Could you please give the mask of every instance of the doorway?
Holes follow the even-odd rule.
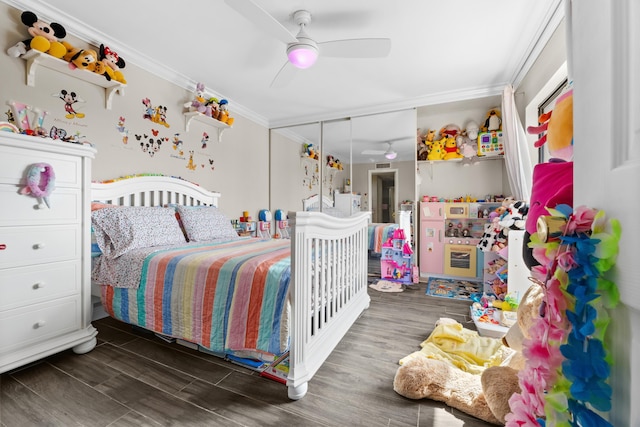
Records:
[[[369,170],[369,183],[368,187],[369,201],[369,205],[372,215],[372,223],[392,223],[396,222],[395,217],[395,213],[398,206],[396,183],[398,179],[398,169],[386,169],[384,170]]]

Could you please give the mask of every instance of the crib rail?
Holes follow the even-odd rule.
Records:
[[[289,212],[292,243],[292,282],[290,286],[292,309],[290,367],[288,382],[290,399],[300,399],[306,392],[308,382],[359,316],[369,305],[370,300],[367,291],[367,252],[368,244],[367,225],[371,214],[367,212],[346,218],[338,218],[317,212]]]

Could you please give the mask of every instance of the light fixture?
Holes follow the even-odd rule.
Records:
[[[298,68],[303,69],[311,67],[316,61],[318,57],[318,48],[315,41],[307,37],[303,30],[301,30],[297,37],[298,41],[294,43],[290,43],[287,47],[287,55],[291,64]]]
[[[297,42],[289,43],[287,46],[287,55],[290,63],[296,67],[302,69],[310,68],[316,61],[318,57],[318,47],[316,42],[307,35],[304,28],[311,22],[311,15],[308,11],[300,10],[294,13],[294,20],[300,29],[296,37]]]
[[[384,155],[386,159],[391,160],[395,159],[397,156],[397,152],[393,151],[390,148]]]

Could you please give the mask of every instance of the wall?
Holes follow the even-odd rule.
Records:
[[[128,65],[122,70],[128,82],[123,95],[114,95],[112,110],[105,109],[105,92],[103,88],[42,67],[37,71],[35,87],[26,86],[26,61],[0,53],[0,65],[3,77],[0,81],[0,99],[2,103],[13,100],[48,111],[43,126],[48,129],[53,126],[64,129],[70,134],[78,132],[82,139],[91,143],[98,151],[93,167],[93,180],[104,180],[132,174],[151,173],[179,176],[222,194],[220,208],[230,217],[238,217],[245,209],[257,216],[258,210],[267,207],[269,200],[268,180],[260,178],[268,176],[268,129],[233,113],[233,104],[229,108],[235,120],[232,128],[225,130],[221,142],[217,141],[215,128],[193,121],[189,133],[185,131],[183,104],[193,99],[193,94],[133,65]],[[0,2],[0,42],[4,50],[27,37],[20,19],[20,11]],[[154,106],[167,106],[166,126],[143,118],[144,107],[141,101],[147,97]],[[67,119],[63,101],[57,95],[62,90],[75,93],[80,101],[73,104],[73,108],[86,116]],[[162,139],[161,147],[153,156],[142,151],[139,143],[147,138]],[[67,35],[65,40],[79,47],[89,47],[82,41]],[[182,141],[183,155],[173,145],[174,137]],[[204,149],[202,142],[204,131],[211,136]],[[118,131],[120,117],[124,118],[124,132]],[[189,168],[190,152],[193,152],[193,170]],[[126,131],[129,140],[123,140]]]

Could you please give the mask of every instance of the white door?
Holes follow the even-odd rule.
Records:
[[[568,45],[573,53],[569,71],[574,80],[574,163],[575,206],[583,205],[605,210],[609,216],[621,220],[623,232],[617,264],[610,277],[616,282],[620,291],[622,304],[612,313],[612,322],[607,330],[614,361],[611,379],[613,390],[613,407],[609,415],[613,426],[640,426],[640,314],[640,260],[638,248],[640,241],[640,29],[640,2],[636,0],[574,0],[572,4],[572,36]]]

